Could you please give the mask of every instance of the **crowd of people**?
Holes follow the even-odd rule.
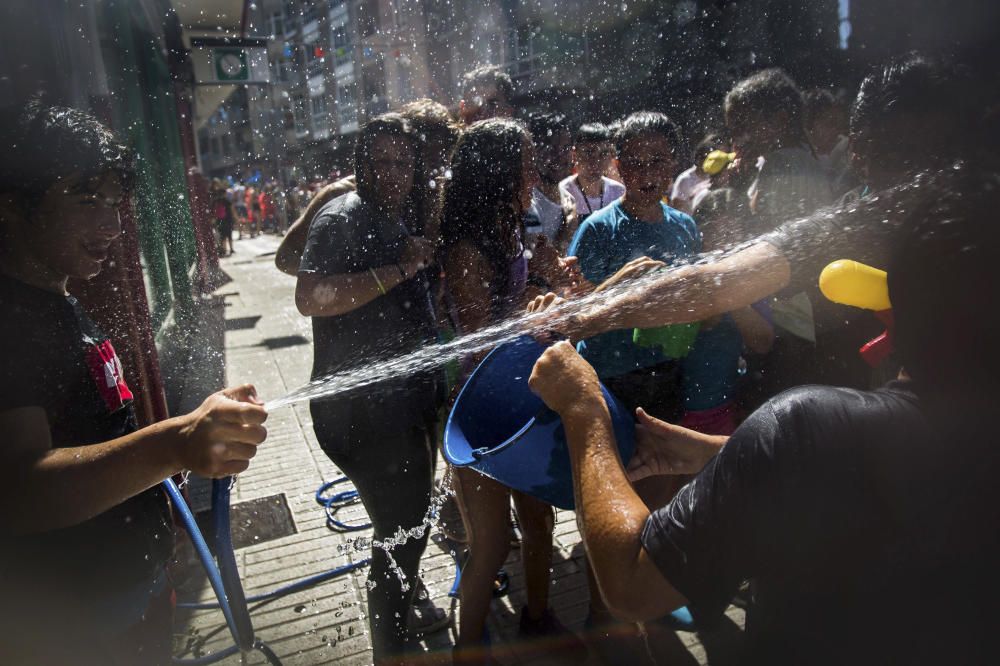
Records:
[[[456,119],[440,104],[423,99],[367,122],[356,140],[354,174],[277,205],[276,188],[215,183],[213,207],[225,251],[232,252],[232,228],[254,235],[272,224],[285,235],[275,258],[277,268],[296,277],[295,306],[313,321],[313,379],[476,331],[527,310],[574,341],[551,345],[533,371],[529,385],[564,420],[591,589],[587,637],[613,664],[623,657],[615,639],[686,605],[700,626],[711,626],[746,582],[748,660],[754,663],[984,663],[990,661],[997,503],[990,407],[997,397],[997,315],[990,303],[1000,246],[995,221],[1000,186],[986,129],[997,103],[963,70],[911,53],[867,75],[850,103],[825,90],[805,92],[781,69],[760,70],[735,84],[722,102],[720,127],[693,138],[662,112],[640,109],[607,125],[592,118],[575,128],[556,110],[517,113],[511,79],[495,66],[467,73]],[[95,663],[130,663],[151,645],[148,608],[164,597],[169,535],[155,482],[184,468],[215,477],[245,469],[264,436],[265,413],[250,386],[213,395],[196,412],[137,430],[124,377],[110,390],[94,384],[88,364],[94,354],[115,366],[113,349],[65,289],[67,277],[94,277],[119,229],[113,213],[131,183],[127,152],[98,122],[75,111],[35,105],[5,126],[34,139],[8,142],[19,152],[0,175],[0,299],[3,342],[15,362],[4,369],[0,421],[10,435],[2,509],[6,564],[28,586],[47,579],[67,616],[93,608],[79,638],[94,649]],[[432,506],[442,413],[482,355],[464,359],[454,375],[432,369],[309,405],[321,450],[354,482],[380,541],[420,524]],[[517,515],[527,603],[520,616],[520,635],[580,660],[588,649],[549,609],[553,507],[467,467],[449,474],[464,540],[456,663],[490,663],[487,618],[498,572],[511,548],[511,504]],[[375,663],[406,663],[409,636],[442,626],[444,614],[423,595],[418,566],[429,534],[386,551],[372,549],[367,610]],[[816,286],[823,266],[836,259],[856,259],[888,271],[895,354],[874,370],[856,352],[885,325],[869,313],[827,301]],[[637,452],[633,460],[619,460],[601,384],[636,416]],[[65,646],[38,641],[48,606],[23,613],[11,655],[59,655]],[[597,291],[608,296],[577,312],[572,303]],[[94,549],[94,530],[122,543]],[[73,563],[54,563],[71,547]],[[24,321],[40,336],[24,338]]]

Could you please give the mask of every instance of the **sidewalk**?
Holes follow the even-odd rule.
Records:
[[[366,557],[367,553],[340,552],[350,539],[371,534],[370,530],[341,535],[326,528],[324,512],[313,497],[320,485],[341,476],[316,443],[307,403],[271,412],[267,424],[269,436],[247,472],[241,475],[232,491],[232,505],[260,500],[234,516],[233,529],[249,544],[235,551],[248,597]],[[275,270],[272,256],[280,239],[266,236],[236,242],[236,254],[221,263],[232,280],[216,293],[225,300],[226,384],[254,383],[264,401],[279,397],[307,382],[312,360],[311,323],[294,309],[294,279]],[[251,611],[256,634],[287,664],[370,664],[364,589],[366,568],[329,582],[273,601]],[[587,613],[588,595],[582,548],[573,512],[558,510],[550,606],[566,626],[579,633]],[[731,607],[723,627],[705,635],[650,629],[650,648],[657,664],[731,664],[742,634],[743,612]],[[525,600],[518,552],[514,549],[505,567],[511,576],[511,595],[494,603],[490,623],[495,655],[503,664],[556,663],[557,656],[527,659],[524,645],[516,643],[519,614]],[[211,653],[232,645],[219,611],[178,611],[176,632],[193,650],[186,657]],[[444,609],[452,602],[448,596],[455,575],[453,560],[433,536],[423,561],[423,578],[433,599]],[[177,592],[181,601],[215,599],[201,571],[195,569]],[[455,634],[446,630],[427,638],[423,647],[445,664]],[[207,508],[206,482],[191,482],[192,503],[196,512]],[[339,512],[338,518],[347,522],[365,522],[364,510],[359,504]],[[255,652],[246,663],[263,664],[266,660]],[[217,663],[240,664],[238,656]],[[284,530],[287,535],[269,539],[269,535]],[[292,520],[281,519],[285,505]],[[593,654],[586,664],[601,664]]]

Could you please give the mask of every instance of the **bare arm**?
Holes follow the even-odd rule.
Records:
[[[690,323],[744,307],[785,287],[790,279],[790,263],[777,248],[765,242],[759,242],[716,261],[667,271],[656,277],[651,277],[627,292],[612,296],[589,311],[575,317],[570,326],[573,338],[586,338],[607,331],[626,328],[649,328],[675,323]]]
[[[275,265],[280,271],[293,276],[297,274],[308,236],[309,228],[316,215],[325,204],[334,199],[356,189],[354,178],[348,177],[337,181],[324,187],[311,199],[302,215],[293,223],[284,236],[275,256]]]
[[[771,324],[752,307],[746,306],[730,313],[742,337],[744,343],[748,349],[757,354],[764,354],[770,351],[774,340],[774,330]]]
[[[295,301],[298,311],[304,316],[335,316],[345,314],[370,303],[405,281],[395,265],[380,266],[370,271],[330,275],[324,275],[316,273],[300,273],[296,284]]]
[[[336,316],[350,312],[373,301],[413,276],[424,267],[430,264],[433,258],[433,244],[421,237],[410,237],[399,264],[390,264],[366,271],[328,275],[312,272],[300,272],[296,284],[295,301],[298,311],[305,316]]]
[[[570,451],[578,522],[601,594],[611,611],[620,618],[631,621],[641,621],[659,617],[686,603],[684,597],[664,578],[642,546],[640,537],[650,512],[632,487],[618,458],[610,416],[601,394],[596,374],[568,342],[561,342],[549,348],[536,364],[528,384],[562,418]]]
[[[489,285],[493,278],[493,271],[489,263],[471,243],[461,241],[451,248],[447,254],[445,264],[446,286],[451,302],[455,308],[459,324],[464,335],[479,329],[488,324],[491,316],[492,304],[492,296]]]
[[[2,478],[0,482],[0,532],[11,534],[42,532],[78,524],[107,510],[184,469],[190,469],[203,476],[219,477],[238,473],[246,469],[266,435],[263,424],[267,414],[260,405],[251,403],[254,388],[248,386],[216,393],[191,414],[169,419],[111,441],[79,447],[53,448],[48,418],[42,407],[23,407],[0,412],[0,430],[7,434],[2,454]]]

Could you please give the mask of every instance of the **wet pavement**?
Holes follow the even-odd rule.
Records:
[[[307,403],[273,411],[268,420],[269,438],[232,490],[232,505],[241,505],[236,531],[241,532],[236,555],[247,596],[262,593],[365,557],[368,553],[342,552],[349,539],[371,535],[370,529],[346,534],[331,531],[314,496],[320,485],[341,476],[316,443]],[[279,239],[271,235],[235,242],[236,253],[221,263],[231,280],[215,292],[224,302],[226,384],[255,383],[263,400],[277,398],[307,382],[312,359],[310,322],[293,307],[294,279],[275,270],[272,259]],[[371,662],[364,598],[365,568],[353,573],[250,609],[256,634],[287,664],[367,664]],[[617,663],[734,664],[742,640],[743,611],[733,606],[718,628],[698,634],[648,625],[646,642],[628,637],[593,645],[586,664]],[[570,629],[582,635],[589,597],[582,550],[573,512],[557,510],[550,604],[556,616]],[[495,658],[504,664],[552,664],[568,662],[555,646],[518,641],[518,620],[525,601],[518,550],[513,549],[506,565],[511,581],[509,596],[495,601],[489,622]],[[214,653],[233,644],[219,611],[177,611],[176,644],[189,647],[185,657]],[[423,580],[438,606],[455,609],[449,593],[454,580],[455,566],[441,535],[434,533],[422,563]],[[215,599],[198,565],[180,566],[178,598],[182,601]],[[421,644],[427,663],[449,663],[454,627],[427,637]],[[208,509],[207,484],[194,479],[189,489],[195,511]],[[366,522],[363,507],[355,504],[340,511],[337,518],[346,522]],[[267,664],[263,656],[256,652],[247,657],[248,664]],[[216,663],[239,664],[239,657],[231,657]]]

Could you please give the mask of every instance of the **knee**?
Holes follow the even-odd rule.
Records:
[[[539,506],[518,514],[520,528],[526,542],[535,543],[542,543],[547,540],[551,540],[554,530],[554,512],[550,506]]]

